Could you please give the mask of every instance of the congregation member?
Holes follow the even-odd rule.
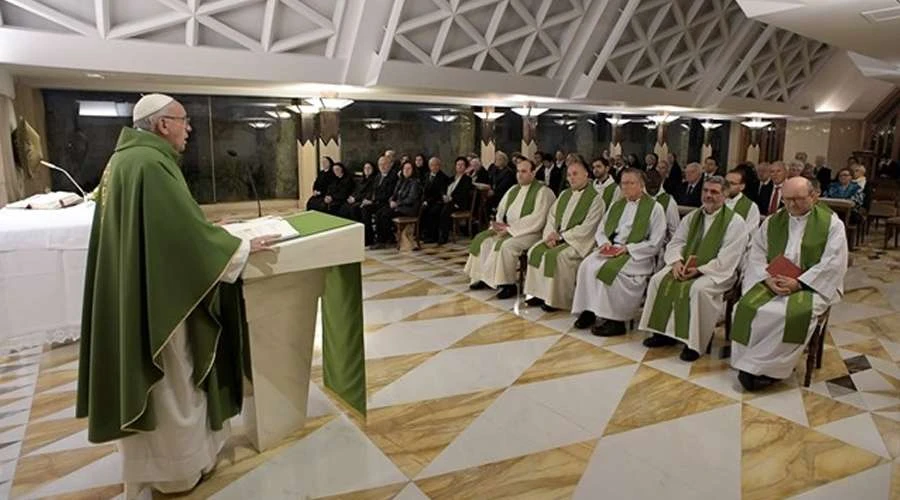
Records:
[[[365,226],[365,242],[367,246],[375,244],[379,241],[386,241],[387,235],[380,235],[376,237],[377,226],[375,216],[383,209],[388,206],[399,179],[391,170],[390,163],[386,156],[381,156],[377,162],[379,172],[374,182],[372,193],[361,201],[360,206],[361,221]]]
[[[376,235],[379,244],[383,246],[396,242],[393,227],[393,218],[400,216],[418,216],[422,200],[422,190],[420,182],[415,176],[415,168],[412,161],[408,161],[401,166],[401,176],[386,206],[380,209],[376,216]]]
[[[613,178],[615,183],[618,184],[620,180],[622,171],[626,168],[624,160],[622,155],[618,154],[613,157],[612,164],[612,170],[610,174]]]
[[[796,177],[803,176],[804,164],[800,162],[795,160],[788,163],[787,168],[787,178],[792,178]]]
[[[621,195],[618,185],[609,173],[610,169],[607,160],[600,157],[592,161],[592,170],[594,177],[593,184],[595,189],[600,195],[604,203],[604,207],[610,207]]]
[[[430,170],[426,163],[426,157],[423,153],[415,154],[414,161],[414,166],[415,168],[414,177],[418,179],[424,185],[427,178],[430,172]],[[401,165],[406,162],[402,159],[401,160]]]
[[[552,163],[545,153],[538,151],[534,153],[533,161],[535,165],[535,179],[545,185],[548,185],[547,178],[548,169]]]
[[[311,198],[307,202],[306,210],[314,210],[310,206],[318,207],[323,205],[323,200],[329,187],[334,180],[332,169],[334,162],[330,156],[323,156],[320,161],[319,167],[316,178],[313,184],[313,189]]]
[[[545,165],[545,176],[544,183],[553,191],[554,195],[558,195],[561,189],[566,176],[565,162],[563,165],[559,165],[551,160],[550,156],[545,154],[543,157],[543,161]]]
[[[680,188],[678,193],[676,193],[679,205],[694,207],[698,207],[701,205],[702,193],[702,172],[700,164],[696,162],[692,162],[687,165],[684,170],[685,177],[685,181]]]
[[[758,177],[756,168],[752,162],[742,162],[735,166],[732,170],[736,170],[742,174],[744,187],[742,193],[755,204],[758,196],[760,182]],[[768,167],[766,164],[766,175],[768,175],[767,171]]]
[[[622,197],[608,208],[597,229],[595,239],[599,249],[586,257],[579,266],[572,311],[579,314],[574,326],[579,329],[590,328],[595,336],[613,336],[626,334],[625,322],[634,319],[644,297],[648,280],[654,272],[666,232],[666,219],[661,205],[644,192],[645,180],[643,171],[629,168],[624,171],[620,183]]]
[[[439,223],[444,207],[444,199],[450,179],[442,170],[442,164],[440,158],[433,157],[428,160],[428,174],[422,179],[423,191],[421,230],[425,243],[435,243],[438,239]]]
[[[339,209],[339,215],[342,217],[362,222],[361,205],[364,200],[371,197],[374,191],[375,183],[378,177],[372,162],[366,161],[363,165],[362,172],[362,176],[357,183],[353,193],[347,198],[346,203]]]
[[[853,176],[853,182],[859,186],[860,190],[865,190],[867,182],[866,175],[866,167],[858,163],[851,167],[851,169]]]
[[[565,171],[565,160],[566,156],[565,152],[560,149],[557,149],[554,154],[553,166],[561,171]]]
[[[759,207],[744,194],[746,187],[745,174],[743,170],[735,168],[730,171],[726,176],[728,183],[728,188],[726,204],[730,208],[746,222],[746,227],[749,232],[755,231],[759,227],[760,221]]]
[[[472,197],[475,196],[473,181],[466,173],[469,165],[469,160],[463,156],[459,156],[455,162],[455,174],[444,194],[438,229],[438,244],[445,244],[449,239],[453,222],[451,215],[455,212],[460,211],[466,211],[470,210]]]
[[[680,359],[687,362],[695,361],[711,342],[716,324],[723,310],[723,294],[731,288],[737,278],[736,272],[747,244],[746,227],[744,220],[725,204],[726,194],[729,190],[729,182],[720,176],[712,176],[703,183],[703,205],[682,219],[664,254],[666,266],[651,278],[639,328],[654,334],[642,342],[646,347],[654,348],[684,343]]]
[[[500,201],[504,196],[508,190],[516,184],[517,174],[517,169],[514,165],[510,163],[508,155],[502,151],[495,152],[495,161],[490,170],[491,174],[491,187],[488,191],[487,209],[492,210],[496,209]]]
[[[570,187],[564,190],[549,209],[541,241],[530,248],[528,255],[528,269],[525,282],[525,294],[532,296],[526,302],[532,306],[538,306],[549,312],[559,309],[570,310],[574,293],[576,276],[579,264],[593,250],[596,228],[605,210],[603,198],[591,182],[586,165],[578,159],[567,167],[567,180]]]
[[[191,491],[214,467],[230,432],[229,419],[242,411],[241,299],[238,290],[225,284],[238,281],[250,253],[264,250],[277,240],[278,234],[243,240],[208,221],[191,194],[178,163],[192,128],[184,107],[169,95],[147,94],[133,108],[133,127],[123,127],[97,190],[86,267],[75,416],[87,419],[87,439],[94,444],[117,440],[125,498],[151,498],[151,490],[173,494]]]
[[[474,184],[480,184],[490,186],[491,182],[490,176],[488,170],[484,168],[480,158],[481,157],[473,156],[469,158],[469,166],[467,170],[467,175],[470,176]]]
[[[710,156],[704,160],[703,169],[703,182],[713,176],[719,175],[719,167],[715,158]],[[702,189],[702,183],[701,185],[701,191]]]
[[[683,180],[683,171],[678,161],[677,154],[669,152],[664,160],[669,169],[664,171],[658,163],[657,169],[664,179],[663,186],[666,192],[676,197]]]
[[[469,246],[469,255],[464,271],[470,278],[470,289],[477,290],[487,288],[499,289],[497,297],[501,299],[511,298],[518,293],[516,282],[516,270],[520,255],[541,239],[541,234],[546,222],[547,213],[555,198],[551,190],[534,179],[534,166],[530,160],[521,160],[517,168],[517,184],[506,192],[498,204],[496,218],[489,228],[474,237]]]
[[[637,155],[633,153],[628,153],[625,158],[625,167],[630,168],[634,168],[641,169],[640,162]]]
[[[771,188],[770,165],[768,162],[761,162],[756,167],[756,173],[758,181],[758,185],[754,196],[749,196],[759,205],[760,201],[764,196],[764,192],[767,191],[771,194]],[[762,211],[760,207],[760,211],[763,216]]]
[[[784,162],[776,161],[769,166],[769,182],[760,188],[760,194],[757,200],[757,205],[762,216],[773,214],[782,206],[782,188],[787,176],[787,171]]]
[[[847,168],[843,168],[838,173],[837,180],[827,187],[824,193],[824,197],[850,200],[854,202],[855,208],[861,208],[863,200],[863,194],[858,184],[853,182],[851,170]]]
[[[818,201],[812,181],[799,177],[785,181],[783,199],[785,207],[766,219],[760,229],[753,236],[743,274],[743,295],[735,308],[732,335],[732,366],[739,371],[738,379],[746,391],[759,390],[790,376],[810,339],[818,318],[830,306],[840,301],[848,257],[848,245],[843,224],[835,213]]]
[[[663,246],[671,239],[680,223],[681,217],[677,207],[677,203],[670,194],[665,191],[662,187],[662,178],[656,169],[646,172],[646,193],[659,203],[663,209],[666,219],[666,235]]]
[[[830,185],[832,181],[832,171],[826,164],[826,158],[821,155],[817,155],[814,161],[815,162],[813,168],[812,173],[814,177],[818,181],[820,186],[824,189]]]
[[[346,173],[346,168],[341,162],[334,162],[331,168],[331,176],[332,178],[323,195],[312,197],[307,203],[307,210],[314,210],[334,214],[338,214],[355,188],[354,179]]]
[[[653,170],[656,169],[659,159],[657,154],[651,152],[645,155],[645,171]]]
[[[401,164],[396,158],[396,152],[392,149],[387,149],[383,154],[387,159],[390,169],[391,173],[392,173],[399,178],[402,175],[401,170]]]

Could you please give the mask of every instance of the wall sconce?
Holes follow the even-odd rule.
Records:
[[[505,114],[502,112],[497,112],[492,111],[488,112],[474,112],[474,115],[482,120],[487,121],[494,121],[498,119]]]

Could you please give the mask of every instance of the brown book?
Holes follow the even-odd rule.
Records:
[[[621,247],[618,245],[612,245],[603,250],[599,253],[604,256],[611,257],[616,256],[619,251]]]
[[[766,269],[767,273],[771,276],[782,276],[796,279],[800,277],[802,273],[802,269],[782,255],[779,255],[770,262]]]
[[[687,260],[684,264],[684,268],[687,269],[693,269],[697,267],[697,260],[695,255],[690,255]]]

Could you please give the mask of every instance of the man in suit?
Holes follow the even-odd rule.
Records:
[[[383,208],[387,206],[398,181],[398,176],[392,172],[390,162],[386,156],[381,156],[377,161],[379,172],[378,177],[375,182],[371,195],[363,200],[360,205],[360,211],[362,215],[362,221],[365,226],[365,239],[366,245],[371,245],[375,243],[375,223],[373,219],[376,213]]]
[[[787,177],[787,170],[783,161],[776,161],[769,166],[769,182],[764,185],[761,184],[759,196],[757,202],[761,216],[765,216],[773,213],[779,209],[782,205],[782,185]]]
[[[754,196],[750,196],[757,202],[764,195],[763,190],[767,188],[771,183],[770,176],[770,164],[766,162],[761,162],[756,167],[756,171],[758,182]]]
[[[823,191],[826,190],[832,181],[832,171],[826,164],[826,160],[824,156],[818,155],[815,159],[815,163],[813,169],[813,173]]]
[[[426,243],[432,243],[437,241],[440,215],[443,209],[444,199],[447,187],[450,182],[449,178],[442,170],[442,164],[440,159],[436,157],[432,157],[428,163],[428,168],[429,172],[424,178],[424,185],[422,227],[423,238]]]
[[[684,170],[685,180],[676,196],[679,205],[687,206],[698,207],[702,204],[702,176],[700,163],[692,162],[687,165]]]
[[[703,169],[703,180],[704,182],[711,177],[719,175],[719,167],[715,158],[710,156],[704,160]]]

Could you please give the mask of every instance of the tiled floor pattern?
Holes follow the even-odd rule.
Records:
[[[766,499],[792,497],[811,499],[900,499],[900,252],[864,248],[854,253],[845,302],[833,309],[823,364],[809,390],[797,386],[802,368],[789,380],[760,395],[743,395],[727,362],[710,356],[688,365],[677,359],[678,348],[649,351],[641,345],[642,333],[607,340],[571,330],[573,318],[565,312],[548,314],[514,300],[497,301],[489,291],[470,292],[462,272],[466,247],[453,245],[401,254],[391,250],[370,252],[363,266],[369,415],[365,422],[346,411],[321,389],[320,370],[314,369],[307,426],[273,450],[257,455],[239,433],[232,439],[214,475],[188,497],[229,499],[272,498],[422,499],[427,498],[603,498]],[[0,358],[0,497],[84,499],[121,497],[120,460],[114,445],[93,446],[86,441],[86,421],[73,418],[78,344],[47,350],[33,349]]]

